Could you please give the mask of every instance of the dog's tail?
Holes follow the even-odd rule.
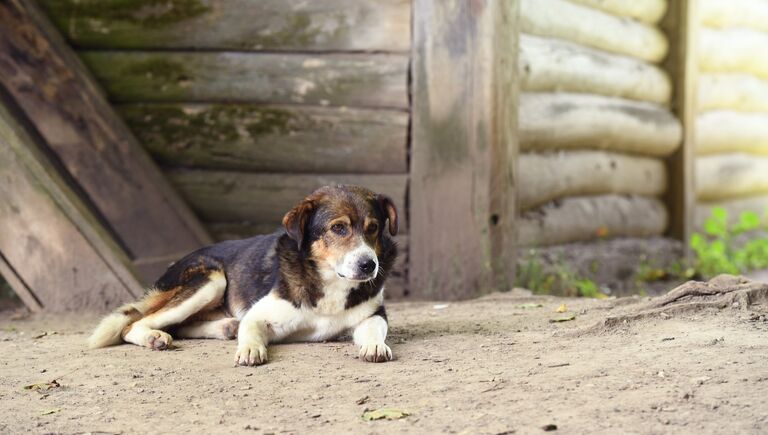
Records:
[[[120,344],[122,341],[122,333],[124,329],[141,318],[143,314],[132,305],[134,304],[129,304],[121,307],[117,310],[104,317],[88,339],[88,347],[93,349]]]

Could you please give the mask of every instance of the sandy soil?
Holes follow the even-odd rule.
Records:
[[[34,317],[18,320],[0,314],[0,433],[100,432],[111,433],[404,433],[542,433],[545,425],[556,425],[559,433],[768,433],[768,308],[714,310],[627,323],[608,330],[582,331],[616,310],[625,310],[639,299],[597,301],[523,296],[519,293],[494,294],[480,299],[441,307],[435,303],[396,303],[389,306],[391,327],[390,343],[397,360],[383,365],[357,361],[356,350],[350,342],[280,345],[270,347],[270,364],[256,368],[233,367],[234,342],[194,340],[179,341],[177,350],[161,352],[125,345],[94,351],[84,350],[84,338],[97,319],[95,315]],[[386,406],[404,409],[412,414],[400,420],[362,421],[363,410]],[[550,324],[560,303],[566,303],[576,320]],[[45,391],[24,390],[23,386],[56,378],[61,386]],[[519,304],[538,302],[544,306],[524,309]]]

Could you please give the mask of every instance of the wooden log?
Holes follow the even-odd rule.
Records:
[[[701,201],[713,201],[760,194],[768,194],[768,157],[760,157],[739,153],[700,156],[696,160],[696,187],[697,199]]]
[[[592,148],[652,156],[667,156],[679,146],[682,135],[679,121],[664,107],[650,103],[593,95],[577,94],[523,93],[520,99],[520,135],[521,147],[525,150],[540,150]]]
[[[757,111],[768,112],[768,80],[762,80],[752,75],[736,73],[723,73],[719,74],[700,74],[698,95],[699,105],[699,111],[722,109],[741,111]]]
[[[521,90],[532,91],[590,93],[660,103],[669,103],[671,95],[671,83],[666,73],[658,67],[634,58],[609,53],[559,39],[544,38],[528,35],[521,35],[520,50],[520,64]]]
[[[665,231],[667,224],[667,212],[662,202],[654,198],[634,196],[605,195],[588,197],[569,197],[523,213],[518,224],[518,239],[520,246],[543,246],[592,240],[603,237],[646,237],[660,235]]]
[[[669,187],[663,199],[670,217],[668,235],[682,242],[686,258],[691,254],[688,248],[693,226],[693,217],[695,204],[694,177],[694,165],[696,141],[695,119],[697,111],[698,72],[697,63],[699,29],[698,8],[695,0],[678,0],[670,3],[670,7],[662,22],[661,27],[670,41],[669,54],[662,65],[672,78],[675,91],[671,106],[673,113],[680,121],[682,129],[681,145],[667,158],[667,172],[670,176]]]
[[[133,260],[173,255],[195,249],[211,240],[189,209],[170,187],[151,159],[135,140],[130,131],[113,111],[87,70],[33,2],[14,2],[0,2],[0,87],[5,87],[43,137],[47,145],[77,184],[77,188],[85,195],[99,217],[104,220]],[[148,282],[155,276],[144,276]]]
[[[710,111],[698,115],[696,123],[697,147],[697,154],[704,155],[726,152],[744,152],[764,155],[768,154],[768,114],[762,113],[750,113],[727,111]]]
[[[620,0],[571,0],[572,2],[598,9],[611,14],[623,17],[627,17],[649,24],[655,24],[659,22],[664,15],[667,9],[667,0],[636,0],[632,1]]]
[[[303,198],[319,187],[326,185],[345,184],[361,185],[379,193],[385,193],[393,199],[400,213],[402,233],[406,233],[408,228],[405,209],[406,174],[390,175],[308,174],[295,175],[279,174],[260,174],[250,173],[179,169],[169,169],[165,174],[202,219],[209,222],[249,221],[259,225],[270,225],[279,226],[285,213]]]
[[[716,73],[744,73],[753,74],[764,79],[768,79],[768,56],[762,55],[768,46],[768,33],[754,31],[747,29],[736,28],[717,30],[706,28],[701,28],[698,58],[701,71]]]
[[[81,52],[82,58],[105,88],[111,100],[119,102],[245,102],[272,103],[300,103],[321,105],[396,108],[408,108],[407,87],[408,56],[402,55],[367,54],[283,54],[211,52]]]
[[[700,21],[704,26],[716,28],[741,27],[750,28],[757,31],[768,32],[768,3],[763,0],[700,0]]]
[[[517,117],[517,20],[519,4],[517,0],[492,0],[481,2],[469,2],[462,0],[414,0],[414,46],[412,66],[412,120],[411,171],[409,197],[411,227],[409,277],[410,289],[418,298],[468,298],[493,288],[508,289],[514,279],[514,223],[516,212],[515,189],[517,141],[515,136]]]
[[[697,203],[695,217],[695,227],[697,231],[703,231],[706,220],[711,216],[712,210],[715,207],[723,208],[727,211],[729,224],[733,225],[737,223],[741,214],[748,211],[756,213],[762,218],[768,215],[768,195],[758,195],[714,201]]]
[[[117,106],[119,111],[145,148],[149,150],[155,159],[167,165],[214,169],[251,170],[269,172],[346,173],[407,173],[407,142],[408,114],[399,111],[335,108],[225,104],[129,104]]]
[[[639,157],[599,151],[567,151],[554,153],[524,153],[520,155],[519,167],[520,175],[520,189],[519,198],[522,209],[526,209],[567,196],[582,196],[606,194],[633,194],[649,196],[657,196],[665,192],[667,185],[667,175],[663,160],[655,158]]]
[[[651,62],[660,62],[667,53],[667,40],[657,28],[606,13],[595,9],[563,0],[521,0],[521,8],[520,25],[523,32],[545,37],[560,38],[609,52],[627,55]]]
[[[46,153],[44,142],[4,90],[0,88],[0,205],[0,271],[27,306],[33,311],[100,310],[112,308],[141,294],[142,288],[135,276],[129,259],[98,220],[59,174],[57,166]]]
[[[410,0],[311,0],[229,0],[225,1],[207,0],[192,1],[174,0],[160,2],[149,0],[128,1],[118,0],[42,0],[41,4],[64,35],[77,47],[108,49],[183,49],[320,51],[392,51],[407,52],[410,47]]]

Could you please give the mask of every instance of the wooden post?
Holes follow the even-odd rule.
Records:
[[[669,9],[661,25],[667,36],[670,44],[669,53],[663,65],[672,78],[673,88],[672,110],[681,122],[683,131],[682,143],[675,153],[668,158],[667,163],[669,178],[669,187],[665,200],[670,215],[669,235],[684,242],[686,255],[689,253],[689,242],[694,223],[695,199],[695,142],[698,86],[697,41],[698,25],[697,2],[693,0],[677,0],[669,2]]]
[[[25,304],[33,311],[43,310],[58,311],[81,309],[106,309],[142,295],[142,287],[136,279],[129,260],[58,172],[54,164],[45,153],[43,141],[25,119],[8,95],[0,87],[0,271]]]
[[[85,67],[45,17],[33,1],[0,0],[0,85],[4,86],[40,134],[77,189],[81,191],[92,211],[112,233],[140,270],[146,281],[150,281],[173,260],[211,241],[207,233],[183,201],[179,198],[106,100]]]
[[[516,211],[515,187],[517,144],[517,32],[518,0],[414,0],[414,38],[412,64],[412,153],[409,203],[410,223],[409,279],[411,292],[418,297],[455,299],[471,297],[491,289],[508,289],[514,277],[514,222]]]

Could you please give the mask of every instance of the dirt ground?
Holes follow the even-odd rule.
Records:
[[[195,340],[178,341],[176,350],[161,352],[125,345],[93,351],[84,349],[85,336],[95,324],[97,315],[47,316],[12,319],[9,312],[0,315],[0,433],[402,433],[542,433],[547,425],[563,433],[767,433],[768,421],[768,308],[709,310],[622,323],[612,328],[585,329],[611,314],[631,307],[642,299],[585,300],[527,296],[522,290],[459,303],[390,303],[390,344],[397,360],[382,365],[360,362],[352,342],[272,345],[268,365],[253,368],[233,367],[234,342]],[[391,406],[412,414],[400,420],[362,421],[364,410]],[[60,386],[47,390],[28,390],[23,386],[57,379]],[[575,314],[575,320],[556,324],[549,320]],[[554,312],[564,302],[569,311],[563,314]],[[520,306],[531,303],[543,305],[532,309]]]

